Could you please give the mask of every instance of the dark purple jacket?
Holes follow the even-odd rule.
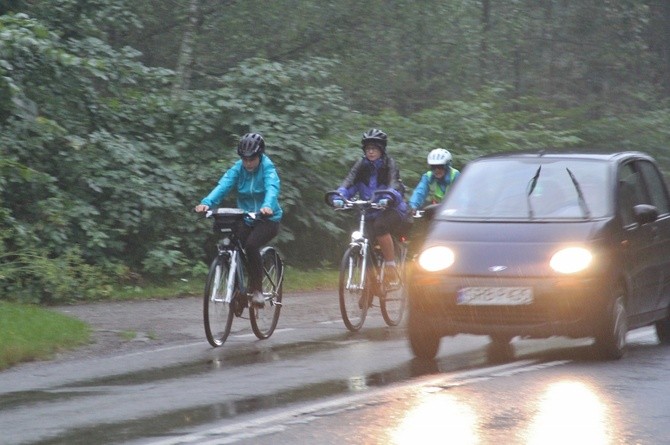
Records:
[[[358,194],[359,198],[367,200],[372,198],[375,191],[382,191],[385,193],[376,193],[375,199],[387,198],[391,202],[390,206],[400,213],[405,218],[408,213],[408,207],[404,199],[404,186],[401,181],[399,171],[393,158],[384,154],[381,158],[374,162],[369,161],[366,157],[360,158],[353,166],[344,180],[337,190],[342,195],[349,199]],[[378,212],[371,212],[370,215],[373,219]]]

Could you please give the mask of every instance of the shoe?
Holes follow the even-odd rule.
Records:
[[[265,299],[262,292],[260,291],[254,291],[251,297],[251,301],[254,305],[259,306],[264,306],[265,302]]]

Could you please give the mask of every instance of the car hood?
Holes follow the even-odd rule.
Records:
[[[562,248],[570,246],[579,246],[592,247],[600,240],[607,237],[607,220],[595,220],[566,223],[542,222],[515,223],[505,222],[460,222],[439,220],[434,222],[424,244],[424,248],[436,245],[446,245],[454,251],[455,262],[447,271],[447,275],[472,276],[524,277],[538,277],[557,274],[549,268],[549,262],[553,254]]]

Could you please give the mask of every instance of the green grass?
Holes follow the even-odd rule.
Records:
[[[114,291],[111,299],[116,301],[159,298],[172,298],[182,296],[200,296],[204,289],[206,275],[197,278],[176,280],[159,284],[147,284],[140,286],[125,286]],[[338,287],[339,271],[334,269],[323,269],[301,270],[287,266],[285,271],[284,284],[284,292],[301,292],[321,290],[334,290]]]
[[[4,369],[18,363],[49,358],[57,351],[68,349],[87,343],[90,339],[90,327],[81,321],[50,310],[31,305],[24,305],[0,301],[0,369]],[[203,292],[205,277],[192,280],[183,280],[143,286],[128,286],[115,290],[111,299],[116,301],[158,298],[171,298],[183,296],[199,296]],[[302,292],[322,290],[336,290],[340,273],[336,270],[326,269],[303,270],[287,267],[284,280],[284,292]],[[137,334],[129,331],[122,333],[122,337],[130,341]]]
[[[323,290],[334,290],[338,288],[339,271],[334,269],[315,269],[307,271],[295,269],[287,266],[284,276],[284,292],[308,291]]]
[[[56,312],[30,305],[23,305],[0,301],[0,370],[18,363],[52,357],[55,352],[87,343],[90,338],[90,328],[83,322]]]

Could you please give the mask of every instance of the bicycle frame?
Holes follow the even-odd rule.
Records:
[[[219,256],[227,256],[230,267],[228,271],[228,279],[226,285],[226,293],[223,301],[230,304],[233,298],[236,279],[240,280],[241,283],[243,279],[242,271],[238,268],[240,252],[236,249],[232,249],[219,253]],[[212,297],[212,301],[217,301],[213,295]]]
[[[231,331],[232,322],[235,317],[241,317],[247,308],[252,330],[258,339],[265,339],[271,336],[277,325],[282,304],[282,286],[284,275],[283,263],[279,254],[274,246],[264,246],[260,253],[262,263],[261,267],[263,275],[261,286],[263,300],[250,302],[253,297],[249,292],[247,279],[249,270],[248,259],[243,244],[236,231],[243,222],[243,218],[259,219],[257,214],[234,208],[220,208],[206,212],[206,217],[215,216],[214,232],[220,235],[217,244],[217,256],[209,271],[206,285],[203,311],[205,332],[208,342],[215,347],[223,345]]]
[[[358,230],[355,230],[351,235],[350,247],[358,246],[362,257],[362,271],[359,283],[352,283],[351,278],[353,274],[352,266],[350,263],[347,285],[348,289],[364,290],[368,272],[368,260],[371,259],[370,252],[372,245],[367,235],[365,224],[367,211],[370,209],[382,209],[383,207],[371,201],[363,200],[358,200],[352,201],[346,200],[344,210],[356,208],[360,214]],[[379,266],[373,263],[376,269]]]
[[[245,263],[244,251],[239,240],[231,228],[225,228],[220,231],[225,235],[217,242],[218,257],[227,257],[227,261],[229,265],[225,298],[222,300],[217,300],[214,296],[210,297],[213,302],[223,301],[229,304],[232,302],[235,290],[236,283],[239,283],[240,290],[244,292],[244,273],[240,262]],[[208,215],[214,214],[211,211]],[[215,284],[218,286],[218,282]]]

